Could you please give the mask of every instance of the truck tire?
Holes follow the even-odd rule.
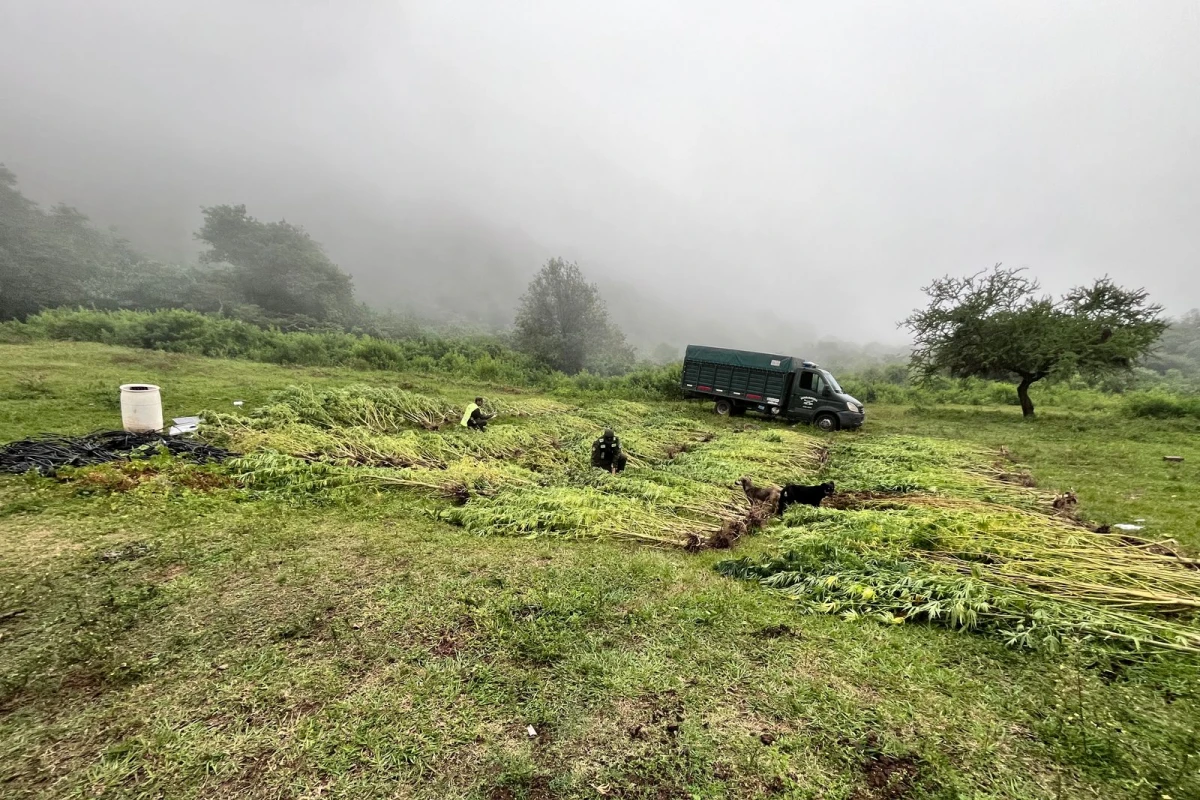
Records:
[[[812,424],[823,432],[833,432],[838,430],[840,426],[836,416],[828,413],[824,413],[816,416]]]
[[[715,407],[715,412],[721,416],[730,416],[733,411],[733,404],[728,399],[723,398],[716,400]]]

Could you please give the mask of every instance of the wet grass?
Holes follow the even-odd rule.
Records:
[[[781,797],[870,798],[965,797],[1186,797],[1197,790],[1197,671],[1189,660],[1036,654],[1008,649],[993,639],[925,626],[895,626],[800,614],[789,601],[750,583],[728,580],[712,569],[728,552],[689,553],[608,541],[481,537],[436,520],[428,499],[411,493],[365,492],[329,507],[267,499],[166,466],[140,478],[53,482],[0,477],[0,795],[15,797]],[[872,408],[869,425],[854,441],[892,434],[941,437],[994,450],[1004,444],[1046,490],[1075,488],[1085,516],[1115,522],[1145,517],[1148,531],[1196,547],[1198,445],[1182,424],[1046,413],[1033,425],[1004,410]],[[0,400],[0,440],[40,430],[79,431],[119,425],[107,392],[130,379],[161,383],[169,417],[243,398],[251,406],[286,385],[395,385],[391,376],[335,370],[297,370],[78,344],[2,347],[0,386],[17,386]],[[739,556],[768,552],[776,540],[773,528],[740,544]],[[31,370],[44,377],[33,390],[13,380]],[[1186,458],[1178,470],[1160,461],[1167,448]],[[418,376],[409,381],[417,391],[446,388]]]

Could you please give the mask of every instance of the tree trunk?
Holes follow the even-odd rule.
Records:
[[[1027,419],[1034,417],[1034,406],[1029,396],[1028,392],[1029,388],[1036,379],[1034,376],[1023,376],[1017,387],[1017,391],[1023,415]]]

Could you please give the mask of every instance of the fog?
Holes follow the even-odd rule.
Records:
[[[353,277],[362,299],[378,307],[412,307],[501,325],[533,272],[551,255],[573,259],[605,289],[613,315],[636,340],[785,347],[819,338],[902,343],[895,323],[921,302],[920,287],[936,274],[976,272],[997,262],[1028,267],[1053,292],[1104,274],[1146,288],[1174,314],[1200,304],[1200,9],[1193,0],[1142,2],[706,2],[301,2],[297,0],[76,0],[0,0],[0,157],[37,201],[70,203],[161,259],[192,260],[202,204],[245,203],[256,217],[301,223]]]

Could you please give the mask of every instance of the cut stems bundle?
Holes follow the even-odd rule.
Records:
[[[728,575],[758,579],[768,586],[785,592],[811,610],[828,613],[867,614],[894,623],[912,619],[997,631],[1013,644],[1054,647],[1066,639],[1086,638],[1094,641],[1200,652],[1200,629],[1194,612],[1200,607],[1200,571],[1179,557],[1145,548],[1121,537],[1092,532],[1045,515],[982,506],[972,510],[959,506],[952,508],[918,507],[904,509],[845,511],[798,509],[787,513],[788,528],[781,542],[783,555],[757,562],[726,562],[719,568]]]

